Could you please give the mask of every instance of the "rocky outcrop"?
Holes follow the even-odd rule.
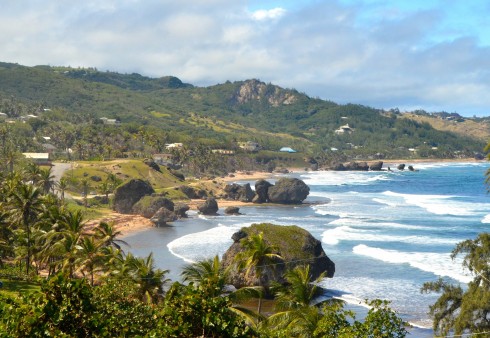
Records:
[[[184,185],[181,186],[180,185],[177,189],[181,191],[190,199],[195,199],[206,198],[207,196],[207,192],[201,189],[197,189],[193,187]]]
[[[226,185],[224,189],[226,196],[227,199],[235,200],[243,202],[250,202],[254,199],[255,194],[251,188],[249,183],[248,183],[244,185],[238,185],[240,184],[232,183],[234,184],[230,184]]]
[[[398,170],[404,170],[405,168],[405,164],[399,164],[397,167]]]
[[[132,208],[134,204],[140,200],[143,196],[150,195],[154,193],[153,189],[149,183],[140,179],[132,179],[126,183],[121,185],[115,190],[114,195],[114,210],[119,213],[127,214],[132,213]]]
[[[144,163],[154,170],[161,172],[161,170],[159,166],[154,160],[150,159],[144,159]]]
[[[190,209],[189,205],[183,203],[179,203],[174,206],[174,213],[180,218],[186,218],[187,216],[186,212],[190,210]]]
[[[216,215],[218,210],[218,204],[214,197],[210,197],[206,199],[206,200],[203,204],[199,205],[198,208],[199,212],[204,215]]]
[[[256,194],[253,200],[254,203],[265,203],[269,201],[268,198],[268,190],[272,185],[271,183],[265,180],[261,179],[255,182],[255,192]]]
[[[243,83],[235,94],[233,100],[238,104],[242,104],[254,101],[257,101],[270,104],[275,107],[282,105],[288,105],[294,103],[297,99],[296,95],[291,91],[283,89],[279,87],[264,83],[254,79],[252,80],[248,80]]]
[[[138,201],[132,208],[132,212],[140,215],[146,218],[151,218],[160,208],[164,207],[172,212],[174,209],[174,203],[169,199],[159,195],[153,195],[151,196],[145,196]]]
[[[383,161],[378,161],[369,164],[369,170],[374,171],[381,171],[383,166]]]
[[[240,215],[241,213],[239,212],[240,208],[235,206],[229,206],[225,208],[224,213],[227,215]]]
[[[172,211],[164,207],[161,207],[153,216],[150,220],[158,227],[165,226],[168,224],[166,223],[172,222],[178,219],[177,215]]]
[[[267,191],[268,193],[268,199],[271,203],[290,204],[301,204],[303,200],[305,200],[309,193],[309,187],[303,181],[296,178],[282,178],[277,181],[275,185],[269,187]]]
[[[315,279],[323,273],[328,277],[332,278],[335,272],[335,264],[326,255],[319,240],[315,239],[309,232],[296,226],[284,226],[264,223],[262,224],[253,224],[251,227],[243,228],[231,236],[234,242],[231,246],[225,253],[222,260],[223,267],[230,267],[231,272],[230,277],[231,283],[237,288],[245,286],[262,285],[267,288],[274,282],[285,283],[284,274],[289,269],[293,269],[296,265],[309,264],[313,279]],[[236,258],[239,253],[245,250],[242,244],[251,236],[262,233],[263,238],[267,245],[276,249],[273,251],[281,257],[271,262],[262,262],[262,269],[259,275],[254,267],[247,274],[245,269],[238,269],[236,265],[237,261]]]

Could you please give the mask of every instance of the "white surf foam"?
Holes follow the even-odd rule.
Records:
[[[357,227],[366,227],[371,229],[374,228],[382,230],[396,229],[421,230],[433,230],[432,227],[416,225],[411,225],[393,222],[378,221],[366,218],[352,218],[349,217],[345,218],[339,218],[327,224],[330,225],[344,226]]]
[[[363,244],[353,247],[353,253],[369,257],[389,263],[398,264],[408,264],[413,267],[428,272],[430,272],[437,276],[446,276],[467,284],[469,282],[474,278],[463,270],[460,259],[451,260],[449,253],[417,252],[401,252],[396,250],[392,250],[370,247]]]
[[[438,215],[467,216],[471,216],[476,215],[483,210],[487,210],[490,208],[490,204],[473,203],[451,200],[459,196],[443,195],[426,195],[406,194],[402,194],[389,191],[386,191],[381,194],[396,198],[403,198],[407,204],[413,205],[424,209],[430,213]]]
[[[387,172],[351,172],[321,171],[306,174],[301,176],[302,180],[308,185],[315,186],[315,185],[328,186],[353,185],[367,185],[382,180],[390,180],[391,178]]]
[[[489,223],[490,223],[490,214],[486,215],[481,221],[481,223],[486,223],[484,224]]]
[[[436,238],[432,236],[427,236],[415,235],[411,236],[391,235],[386,234],[381,231],[377,230],[356,229],[349,226],[340,226],[335,228],[324,231],[322,235],[322,242],[328,245],[337,245],[340,241],[367,242],[400,242],[427,245],[445,245],[449,244],[453,245],[459,243],[460,239]]]

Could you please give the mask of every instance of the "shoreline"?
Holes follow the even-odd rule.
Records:
[[[117,231],[121,231],[121,237],[125,237],[147,229],[155,227],[150,220],[139,215],[125,214],[119,214],[114,212],[102,218],[89,221],[87,225],[92,226],[102,221],[113,223]],[[241,181],[253,181],[261,179],[272,179],[276,176],[281,176],[286,174],[257,171],[240,171],[221,177],[214,179],[226,183]],[[487,160],[480,160],[469,158],[467,159],[399,159],[381,160],[383,163],[383,168],[390,166],[395,166],[399,164],[406,164],[406,165],[426,163],[471,163],[486,162]],[[236,207],[259,206],[250,202],[244,202],[233,200],[217,199],[218,205],[220,209],[232,206]],[[204,199],[194,199],[183,203],[189,205],[191,211],[196,211],[198,206],[204,202]],[[288,167],[289,174],[292,173],[305,172],[304,168]],[[377,162],[378,160],[370,160],[368,161],[360,160],[357,162]],[[306,202],[302,204],[312,204]],[[202,180],[205,182],[210,180]]]

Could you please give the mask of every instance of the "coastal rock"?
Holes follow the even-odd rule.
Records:
[[[249,183],[245,184],[246,185],[241,185],[234,183],[233,184],[229,184],[225,186],[224,190],[227,197],[227,199],[235,200],[243,202],[251,202],[253,199],[255,195],[254,191],[251,188]]]
[[[330,169],[334,171],[345,171],[347,170],[343,163],[337,163],[333,165]]]
[[[374,171],[381,171],[383,166],[383,161],[376,161],[378,162],[374,162],[369,165],[369,170]]]
[[[347,171],[368,171],[369,169],[369,165],[365,162],[357,162],[353,161],[355,162],[350,162],[344,165]]]
[[[177,189],[181,191],[190,199],[206,198],[207,196],[207,192],[201,189],[197,189],[193,187],[184,185],[182,185],[177,188]]]
[[[144,161],[143,162],[151,168],[159,172],[161,172],[161,170],[159,166],[154,160],[150,159],[144,159]]]
[[[132,212],[132,208],[134,204],[140,200],[143,196],[150,195],[154,193],[152,186],[147,182],[140,179],[132,179],[126,183],[121,185],[115,190],[114,195],[114,210],[119,213],[128,214]]]
[[[151,218],[160,208],[164,207],[172,212],[174,209],[174,203],[169,199],[159,195],[153,195],[151,196],[145,196],[140,199],[137,203],[133,205],[132,210],[133,213],[138,214],[146,218]]]
[[[189,205],[183,203],[179,203],[174,206],[174,213],[180,218],[187,218],[187,216],[186,212],[190,210],[190,209]]]
[[[222,264],[224,268],[230,267],[231,272],[230,275],[231,284],[238,288],[245,286],[253,286],[262,285],[268,288],[274,281],[282,284],[286,283],[284,276],[288,269],[293,269],[296,265],[309,264],[313,279],[317,278],[321,274],[325,272],[328,278],[333,278],[335,271],[335,266],[334,262],[330,260],[324,251],[319,240],[315,239],[309,232],[296,226],[284,226],[264,223],[262,224],[254,224],[250,227],[243,228],[231,236],[234,242],[223,256]],[[267,245],[277,248],[275,253],[281,256],[268,264],[263,264],[259,277],[255,268],[252,268],[247,275],[245,269],[239,270],[236,265],[236,258],[239,253],[245,250],[242,244],[250,236],[262,233],[263,238]]]
[[[404,170],[405,168],[405,164],[399,164],[397,167],[398,170]]]
[[[255,191],[256,195],[253,200],[253,203],[265,203],[269,201],[268,198],[268,189],[272,186],[274,186],[269,182],[265,180],[261,179],[255,182]]]
[[[225,208],[224,213],[228,215],[240,215],[241,213],[239,212],[240,208],[235,206],[229,206]]]
[[[268,188],[268,200],[273,203],[288,204],[301,204],[304,199],[308,196],[310,188],[301,180],[296,178],[280,178],[276,183],[276,184]]]
[[[165,226],[168,224],[166,223],[172,222],[178,219],[177,215],[172,211],[165,208],[166,207],[161,207],[154,215],[150,220],[158,227]]]
[[[415,171],[414,167],[411,165],[409,165],[408,168],[409,171]]]
[[[204,215],[216,215],[218,210],[218,204],[214,197],[210,197],[206,199],[206,200],[203,204],[199,205],[198,208],[199,212]]]

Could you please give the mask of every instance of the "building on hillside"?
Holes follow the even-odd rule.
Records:
[[[4,120],[7,119],[8,115],[5,113],[0,112],[0,120]]]
[[[165,165],[173,163],[173,155],[168,153],[161,153],[159,154],[154,154],[153,153],[152,158],[155,162],[156,163],[160,165]]]
[[[246,142],[239,142],[238,145],[240,148],[246,151],[253,152],[259,151],[261,148],[258,142],[248,141]]]
[[[169,144],[165,144],[165,148],[168,149],[183,148],[183,143],[173,143]]]
[[[350,124],[345,124],[347,125],[340,126],[336,131],[335,129],[335,134],[341,134],[348,133],[348,134],[352,133],[353,129],[348,125]]]
[[[279,151],[281,152],[296,153],[297,151],[289,147],[282,147]]]
[[[32,160],[35,164],[39,165],[52,166],[51,155],[50,153],[24,153],[22,154],[26,157],[25,158]]]
[[[235,151],[234,150],[224,149],[212,149],[212,153],[215,153],[227,155],[231,155],[235,154]]]
[[[121,123],[116,119],[111,119],[104,117],[100,118],[100,119],[104,125],[116,125]]]

